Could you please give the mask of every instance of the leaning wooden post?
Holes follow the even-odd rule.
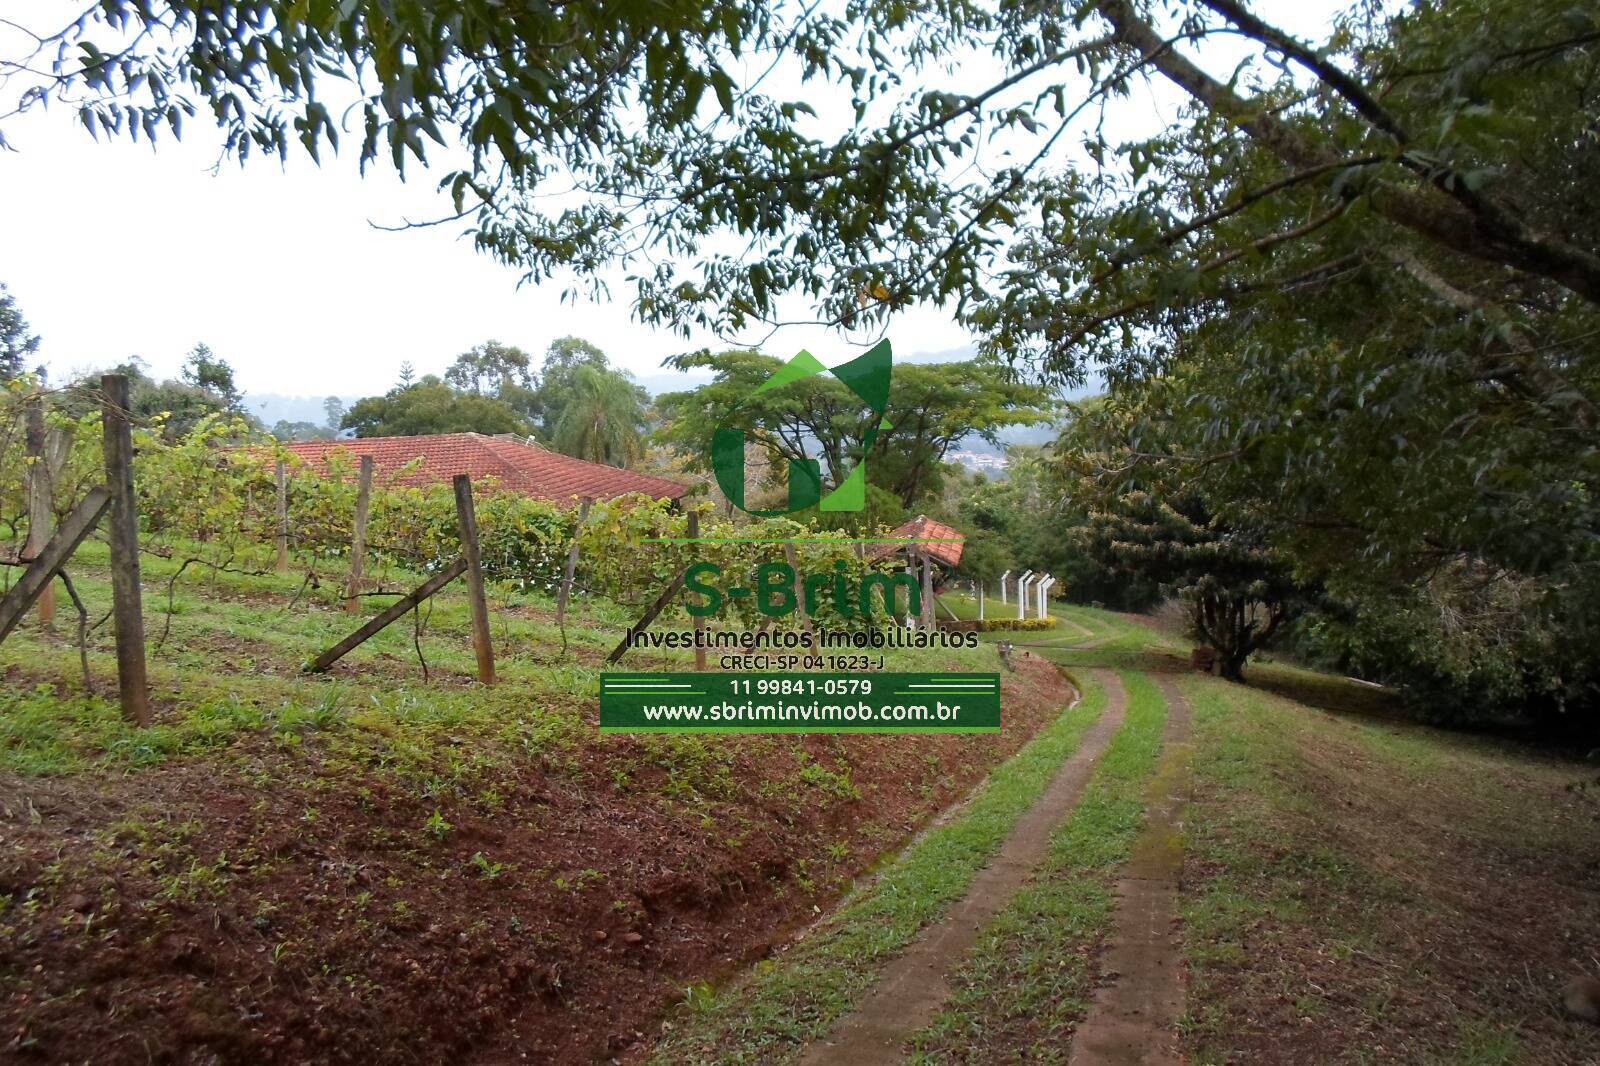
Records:
[[[463,556],[467,563],[467,577],[474,649],[477,659],[479,680],[486,685],[495,683],[495,669],[480,555],[480,550],[470,475],[458,474],[453,479]]]
[[[276,571],[281,572],[288,570],[288,521],[287,498],[287,471],[286,464],[282,459],[276,462],[275,472],[276,486],[276,529],[275,536],[276,558]]]
[[[467,564],[465,558],[457,558],[448,567],[431,577],[415,590],[400,599],[345,638],[318,656],[303,668],[308,672],[323,672],[349,652],[395,621],[411,611],[465,571]]]
[[[151,718],[147,682],[142,611],[136,501],[133,486],[131,429],[129,419],[129,384],[125,375],[109,373],[102,378],[104,438],[104,455],[111,506],[109,534],[114,628],[117,651],[119,690],[123,716],[139,725],[149,725]]]
[[[21,561],[35,560],[50,539],[52,512],[52,471],[47,452],[43,402],[37,397],[28,402],[26,416],[26,452],[28,459],[27,498],[28,530]],[[53,620],[55,607],[53,584],[48,582],[41,591],[36,601],[37,618],[41,626],[49,626]]]
[[[579,554],[578,536],[594,501],[586,497],[581,500],[578,516],[575,523],[572,543],[565,564],[563,578],[558,591],[557,614],[556,619],[559,628],[564,625],[564,617],[575,577],[575,569]]]
[[[105,487],[92,488],[24,571],[19,579],[0,599],[0,641],[4,640],[61,570],[67,561],[97,524],[105,510],[110,506],[111,494]]]
[[[707,669],[707,651],[702,642],[706,628],[706,618],[695,614],[693,621],[696,642],[695,653],[696,670],[704,673]],[[699,536],[699,513],[691,510],[687,517],[687,534],[692,544]]]
[[[361,590],[373,469],[373,456],[365,455],[360,458],[358,487],[350,559],[350,565],[346,591],[346,612],[359,613],[359,594]]]
[[[613,664],[620,660],[638,636],[648,629],[655,619],[677,594],[684,584],[686,573],[686,567],[672,579],[657,598],[627,632],[619,643],[606,658],[607,664]],[[770,618],[763,622],[763,629],[770,620]]]

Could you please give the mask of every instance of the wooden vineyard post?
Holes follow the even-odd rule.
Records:
[[[706,620],[703,616],[695,615],[693,621],[696,642],[695,653],[696,670],[704,673],[707,669],[707,651],[702,643],[706,629]],[[699,517],[698,512],[690,511],[687,517],[687,534],[692,542],[700,536]]]
[[[575,577],[575,569],[579,554],[578,534],[586,520],[594,500],[586,497],[581,500],[578,516],[574,527],[573,542],[570,547],[564,567],[563,578],[558,591],[557,613],[556,618],[558,627],[564,627],[564,617]]]
[[[46,447],[46,434],[42,399],[35,398],[28,403],[26,415],[26,453],[29,459],[27,485],[28,534],[21,559],[26,562],[36,559],[50,538],[52,491],[52,471]],[[37,616],[41,626],[49,626],[53,620],[55,607],[53,585],[47,581],[37,597]]]
[[[279,573],[288,570],[288,523],[287,500],[287,474],[286,463],[280,459],[276,464],[275,472],[276,488],[276,524],[275,537],[276,559],[275,568]]]
[[[785,542],[784,549],[787,563],[795,575],[794,582],[795,608],[807,632],[811,635],[813,651],[817,649],[814,625],[808,613],[806,613],[804,599],[804,579],[800,572],[795,549],[793,543]]]
[[[459,527],[467,578],[474,649],[477,660],[479,679],[484,685],[495,684],[495,669],[480,555],[480,550],[470,476],[466,474],[458,474],[453,479]]]
[[[114,628],[117,651],[119,690],[123,717],[140,725],[149,725],[151,717],[147,683],[141,595],[137,516],[133,482],[131,430],[129,420],[129,387],[126,375],[108,374],[102,377],[104,438],[103,446],[108,488],[111,494],[110,545]]]
[[[920,553],[922,562],[921,588],[922,609],[921,628],[932,630],[936,625],[936,611],[934,602],[932,572],[932,559],[925,547]]]
[[[359,594],[361,590],[373,469],[373,456],[365,455],[360,458],[359,475],[345,607],[348,613],[357,613],[359,609]]]

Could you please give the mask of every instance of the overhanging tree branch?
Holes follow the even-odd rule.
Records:
[[[1402,144],[1408,143],[1410,138],[1398,122],[1371,94],[1350,75],[1303,43],[1256,17],[1235,0],[1201,0],[1206,6],[1229,20],[1246,35],[1285,54],[1309,70],[1346,100],[1367,120]]]
[[[1196,272],[1202,275],[1212,273],[1250,254],[1264,253],[1282,244],[1308,236],[1339,218],[1349,206],[1349,201],[1340,200],[1331,207],[1299,226],[1264,237],[1214,258],[1199,266]],[[1070,348],[1104,325],[1155,304],[1160,298],[1156,295],[1148,295],[1129,300],[1093,317],[1087,322],[1074,330],[1060,346]],[[1197,294],[1198,299],[1208,294]],[[1319,272],[1327,267],[1318,267]]]
[[[1462,206],[1454,207],[1438,202],[1432,193],[1388,184],[1375,184],[1367,194],[1375,210],[1384,217],[1458,253],[1480,260],[1501,264],[1553,281],[1592,303],[1600,304],[1600,257],[1539,233],[1488,197],[1479,196],[1455,173],[1434,167],[1428,175],[1435,189],[1443,191]],[[1096,0],[1095,9],[1113,25],[1123,43],[1141,51],[1162,74],[1207,109],[1229,121],[1289,166],[1304,170],[1331,162],[1326,152],[1314,146],[1276,115],[1245,99],[1195,66],[1134,12],[1127,0]],[[1422,166],[1417,160],[1401,160],[1414,170]]]

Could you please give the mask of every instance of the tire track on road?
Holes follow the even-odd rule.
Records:
[[[1110,670],[1093,670],[1092,675],[1107,691],[1107,706],[1074,753],[1060,766],[1044,793],[1015,825],[993,860],[974,879],[966,894],[940,921],[927,927],[883,971],[873,989],[854,1011],[840,1019],[827,1036],[809,1046],[798,1061],[807,1066],[857,1065],[902,1062],[904,1043],[928,1022],[951,995],[950,979],[981,932],[1014,895],[1045,857],[1051,833],[1077,803],[1094,768],[1127,714],[1127,695],[1119,677]]]
[[[1181,818],[1190,793],[1191,710],[1169,674],[1155,676],[1169,710],[1162,736],[1162,753],[1148,790],[1147,819],[1116,888],[1117,899],[1108,946],[1100,962],[1105,981],[1097,990],[1086,1017],[1073,1036],[1070,1066],[1175,1066],[1182,1062],[1177,1026],[1186,1008],[1178,898],[1183,858]]]

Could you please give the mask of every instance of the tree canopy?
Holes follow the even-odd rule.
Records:
[[[232,412],[239,412],[243,394],[235,384],[233,368],[226,362],[218,357],[207,344],[199,343],[189,353],[180,369],[180,379],[183,384],[210,396],[221,403],[223,409]]]
[[[1551,221],[1550,208],[1583,199],[1590,89],[1582,76],[1600,36],[1595,13],[1557,0],[1459,0],[1387,14],[1363,7],[1323,43],[1302,42],[1233,0],[1191,0],[1171,6],[1104,0],[1063,8],[1007,2],[843,7],[618,0],[509,9],[493,0],[450,0],[412,7],[327,0],[105,0],[63,29],[40,27],[35,52],[11,62],[14,71],[48,67],[19,103],[68,100],[92,134],[153,138],[203,111],[223,129],[230,154],[282,156],[296,145],[315,156],[349,138],[363,167],[382,161],[400,171],[434,153],[448,169],[438,178],[481,247],[539,280],[568,267],[591,277],[611,262],[632,263],[637,312],[648,321],[727,328],[777,320],[780,294],[802,292],[828,322],[870,322],[917,301],[950,303],[995,334],[996,343],[1042,355],[1057,372],[1079,362],[1070,340],[1171,302],[1157,275],[1181,293],[1217,284],[1338,222],[1370,224],[1592,307],[1600,298],[1600,262],[1589,233]],[[1193,104],[1174,130],[1152,142],[1112,145],[1095,115],[1143,78],[1160,78]],[[1106,226],[1084,228],[1077,255],[1019,295],[1011,244],[1039,227],[1066,234],[1113,189],[1127,204]],[[1252,180],[1223,199],[1185,199],[1160,147],[1203,144],[1214,160]],[[1249,50],[1246,76],[1228,83],[1209,75],[1190,50],[1221,34]],[[1084,313],[1038,334],[1042,316],[1009,312],[1067,303]],[[1288,229],[1264,225],[1283,201],[1317,204]],[[732,230],[748,239],[743,253],[725,252],[721,238]],[[952,90],[945,70],[961,69],[966,84]],[[1078,150],[1102,164],[1067,167]]]
[[[553,428],[552,443],[562,453],[593,462],[625,467],[640,458],[644,450],[645,414],[638,387],[622,372],[585,363],[576,366]]]
[[[398,386],[383,395],[359,399],[343,416],[342,427],[354,430],[358,437],[474,432],[488,434],[528,432],[527,425],[508,404],[496,397],[460,392],[435,375],[427,375],[408,386]]]
[[[603,351],[581,338],[567,337],[553,341],[539,368],[524,350],[491,339],[457,356],[441,377],[429,374],[418,379],[405,363],[399,384],[384,395],[361,399],[343,414],[339,424],[361,436],[414,435],[460,432],[533,434],[565,454],[622,467],[643,456],[649,394],[623,372],[612,368]]]
[[[666,423],[660,437],[695,458],[701,470],[710,470],[712,433],[720,424],[740,427],[777,469],[786,469],[787,461],[818,458],[828,484],[838,486],[863,457],[862,443],[872,419],[866,417],[859,399],[835,376],[820,374],[763,393],[755,391],[783,365],[783,360],[753,350],[700,351],[673,357],[668,364],[681,370],[710,369],[717,376],[701,388],[659,396],[656,403]],[[894,367],[887,409],[882,417],[889,427],[878,434],[866,456],[868,483],[890,492],[905,509],[939,488],[945,455],[960,441],[972,435],[996,443],[1000,429],[1050,422],[1057,408],[1050,389],[1013,380],[1003,367],[985,360],[932,363],[903,363]]]
[[[579,337],[567,336],[552,341],[542,360],[531,400],[531,406],[539,437],[547,443],[556,444],[559,427],[565,416],[567,406],[578,394],[578,379],[585,367],[612,375],[617,374],[604,351],[592,343]],[[643,412],[649,403],[648,393],[640,386],[629,381],[633,396],[631,404],[623,404],[631,412],[637,410],[636,422],[642,423]],[[616,403],[623,403],[619,394]]]
[[[135,418],[148,423],[160,422],[164,439],[176,440],[186,436],[205,419],[219,415],[240,417],[253,424],[255,420],[244,412],[241,394],[235,383],[231,365],[201,342],[185,358],[178,379],[157,380],[148,375],[146,364],[136,356],[110,369],[128,377],[130,388],[130,411]]]

